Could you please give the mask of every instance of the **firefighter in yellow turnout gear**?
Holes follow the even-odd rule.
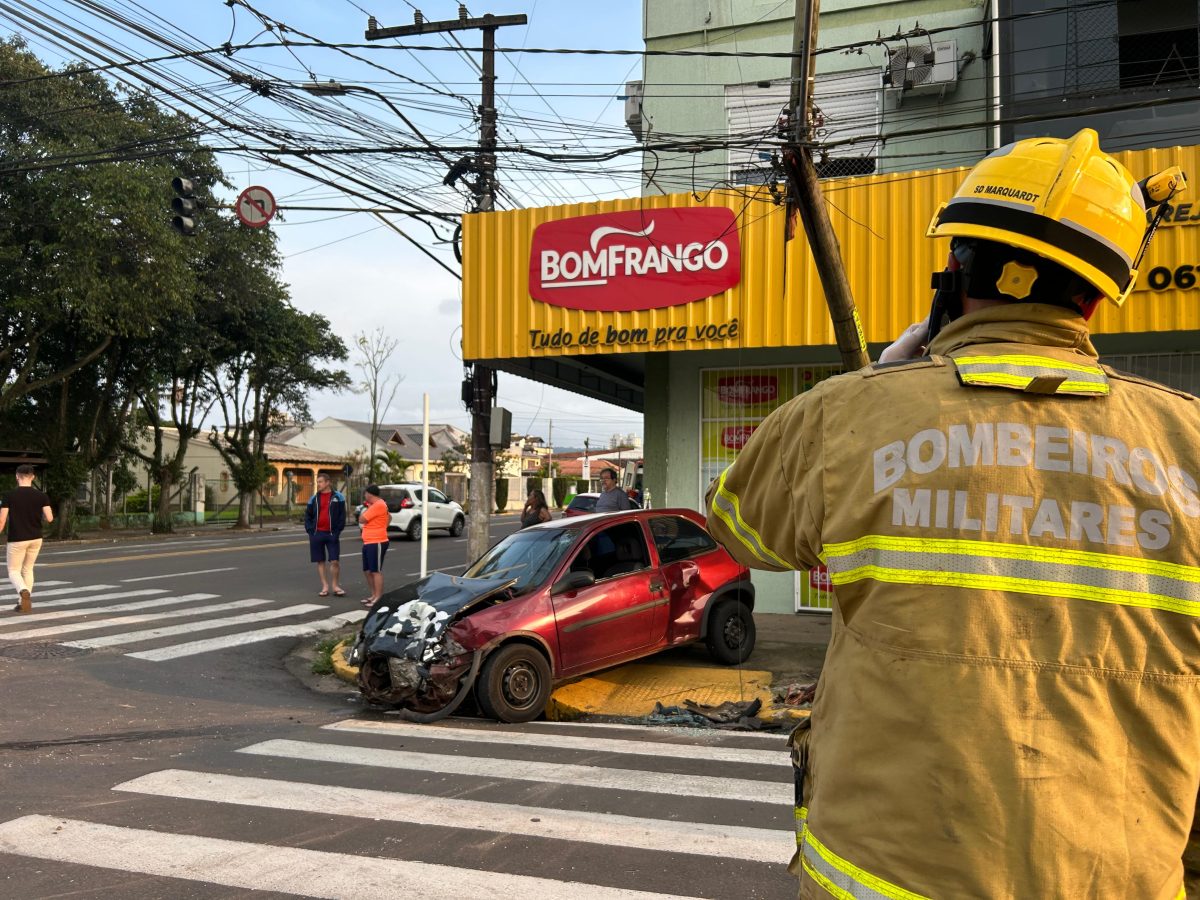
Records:
[[[1200,407],[1197,398],[1099,365],[1085,322],[1099,300],[1125,301],[1151,233],[1145,222],[1184,182],[1177,169],[1140,184],[1084,131],[1069,140],[1020,141],[983,159],[930,225],[930,235],[953,238],[948,271],[939,274],[927,356],[879,364],[828,380],[774,412],[708,493],[708,527],[746,565],[781,571],[827,564],[836,595],[832,636],[808,731],[796,734],[798,850],[792,865],[803,898],[1129,898],[1169,900],[1183,896],[1182,857],[1200,783]],[[925,336],[910,329],[908,344],[925,345]]]

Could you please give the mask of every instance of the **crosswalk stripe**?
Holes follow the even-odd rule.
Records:
[[[47,590],[41,589],[48,584],[69,584],[69,582],[38,582],[34,585],[33,596],[38,599],[78,594],[87,592],[118,589],[118,585],[108,584],[100,584],[81,586],[77,586]]]
[[[538,720],[526,723],[524,727],[535,727],[539,729],[562,729],[592,731],[599,730],[612,730],[616,728],[635,728],[638,734],[657,733],[676,735],[689,733],[689,729],[685,727],[662,725],[623,725],[611,722],[562,722],[546,720]],[[726,736],[740,740],[747,739],[757,742],[786,744],[788,736],[784,733],[763,731],[740,731],[736,732],[723,732]],[[713,736],[715,732],[705,731],[706,735]]]
[[[249,631],[158,648],[152,650],[128,653],[127,656],[157,662],[284,637],[303,637],[318,634],[360,621],[366,617],[367,610],[358,610],[311,622]]]
[[[661,757],[683,756],[721,762],[770,765],[789,765],[789,756],[782,750],[762,750],[600,738],[436,726],[361,720],[347,720],[323,726],[328,730],[386,735],[395,737],[445,740],[457,743],[475,743],[540,747],[587,751],[597,753],[615,753]]]
[[[220,595],[203,593],[195,593],[170,597],[156,597],[152,599],[83,609],[66,609],[22,615],[19,620],[9,620],[2,623],[4,626],[57,620],[88,615],[104,614],[116,612],[129,612],[194,601],[212,599]],[[0,632],[0,641],[6,636]]]
[[[221,612],[244,607],[265,604],[271,601],[269,600],[229,601],[197,607],[184,607],[177,609],[160,611],[152,614],[141,614],[57,625],[0,635],[0,641],[27,640],[38,638],[52,638],[75,633],[159,621],[165,618],[193,616],[214,612]],[[111,639],[106,637],[96,639],[62,642],[65,646],[88,647],[119,645],[123,641],[113,640],[109,643],[99,643]],[[209,626],[208,622],[221,620],[207,620],[206,622],[194,623],[196,627],[189,630],[200,630],[205,627],[220,627],[220,625]],[[127,635],[116,635],[111,638],[121,638]],[[148,632],[134,632],[134,634],[148,634]]]
[[[0,853],[240,888],[336,900],[368,896],[418,896],[426,900],[459,900],[463,897],[520,897],[524,900],[560,900],[565,896],[587,897],[591,900],[686,900],[676,896],[435,864],[262,844],[109,825],[32,814],[0,825]]]
[[[47,607],[54,608],[69,606],[77,606],[93,602],[116,600],[134,597],[159,595],[169,593],[164,589],[140,589],[129,591],[123,591],[53,599],[46,601],[40,600],[35,593],[33,601],[34,608],[39,609]]]
[[[288,740],[269,740],[237,751],[249,754],[336,763],[521,781],[546,782],[554,784],[715,799],[784,804],[793,802],[793,785],[780,782],[764,782],[730,778],[522,760],[500,768],[493,757],[449,757],[436,754]]]
[[[166,575],[144,576],[131,578],[121,579],[122,583],[138,582],[148,580],[155,580],[163,578],[170,578],[206,574],[234,571],[239,567],[225,567],[221,568],[217,568],[165,574]]]
[[[386,791],[177,770],[162,770],[118,785],[113,789],[150,795],[295,811],[327,813],[384,821],[442,826],[587,843],[769,863],[786,861],[795,849],[795,831],[735,826],[534,807]]]
[[[318,604],[299,604],[289,607],[173,625],[71,641],[63,642],[66,646],[87,649],[96,649],[122,645],[231,626],[254,623],[304,614],[326,608]],[[232,608],[232,604],[221,604],[211,607],[212,611]],[[121,625],[121,621],[112,621],[109,625]],[[153,621],[156,617],[145,617],[144,621]],[[255,603],[271,602],[256,599]],[[132,617],[140,622],[144,617]]]

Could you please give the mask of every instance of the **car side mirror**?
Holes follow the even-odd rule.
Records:
[[[591,586],[597,582],[594,574],[588,570],[569,572],[553,585],[551,594],[559,594]]]

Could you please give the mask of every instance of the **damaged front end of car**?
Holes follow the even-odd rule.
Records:
[[[384,595],[370,610],[351,653],[350,663],[359,668],[358,685],[367,701],[400,709],[402,717],[414,721],[435,721],[453,713],[471,691],[480,666],[482,649],[464,647],[449,634],[454,624],[470,613],[488,604],[508,599],[515,580],[477,579],[436,573]]]

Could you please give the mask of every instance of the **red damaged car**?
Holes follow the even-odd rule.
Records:
[[[702,639],[713,657],[722,664],[736,664],[749,657],[755,642],[754,593],[748,570],[735,562],[706,532],[701,515],[686,509],[632,511],[561,519],[515,532],[494,546],[461,577],[438,573],[385,594],[369,612],[349,659],[359,667],[359,685],[367,700],[399,708],[410,720],[433,721],[454,712],[473,690],[483,714],[504,722],[527,722],[542,714],[554,683]]]

